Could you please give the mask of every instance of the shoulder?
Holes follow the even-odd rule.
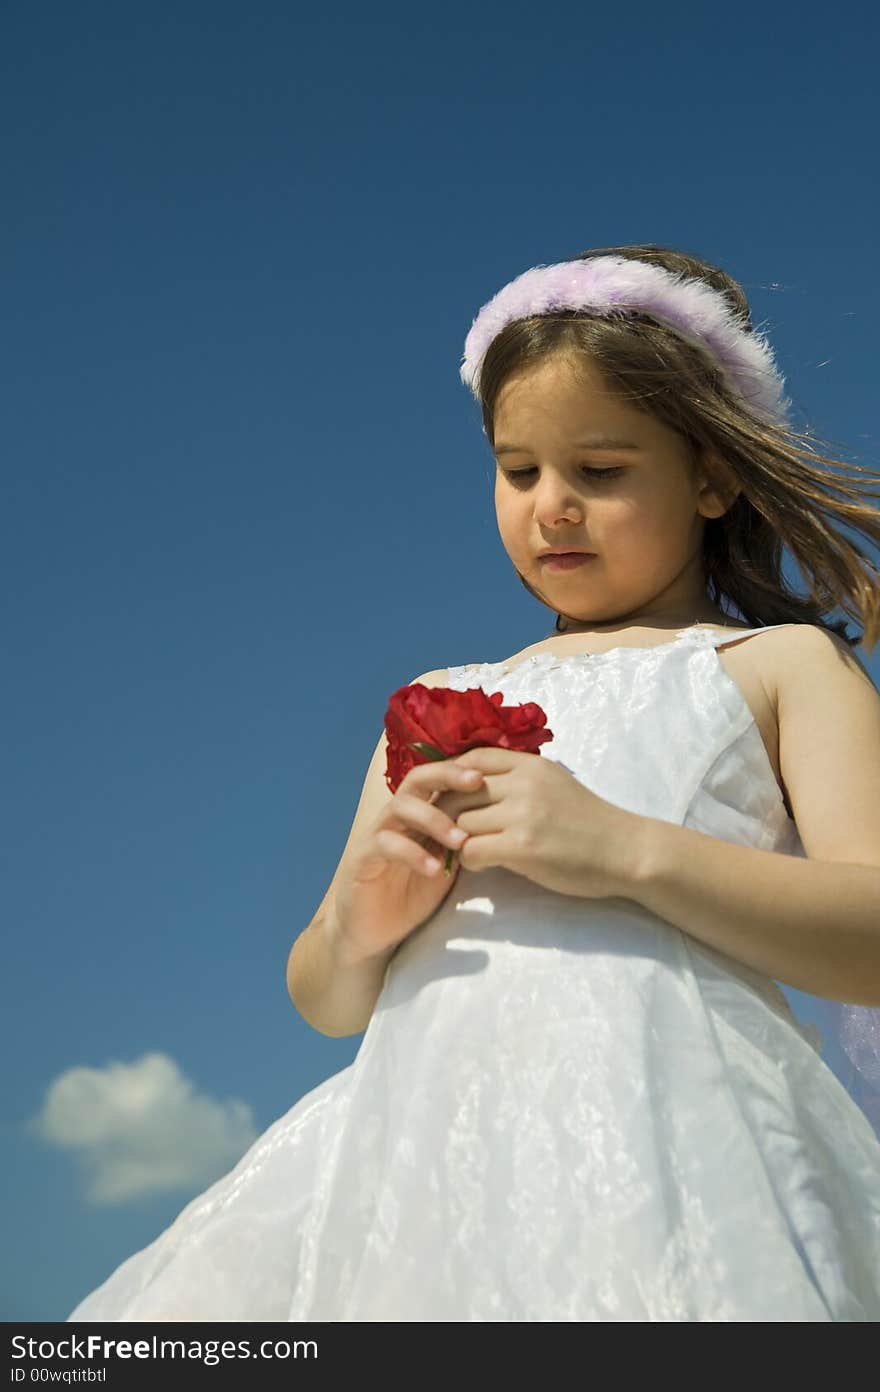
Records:
[[[435,669],[412,678],[408,685],[420,684],[430,688],[446,686],[448,683],[449,671],[448,667],[443,669]]]
[[[816,652],[823,650],[837,650],[844,654],[856,657],[855,649],[838,634],[817,624],[792,622],[779,625],[775,631],[777,636],[792,644],[804,645],[806,649]]]
[[[880,694],[859,655],[842,637],[817,625],[793,623],[781,626],[768,634],[760,645],[765,683],[773,700],[782,735],[783,722],[787,720],[790,728],[795,717],[806,723],[807,712],[813,712],[812,727],[836,720],[854,718],[861,721],[880,718]]]
[[[806,678],[813,673],[826,681],[837,676],[840,681],[848,674],[852,691],[859,685],[869,688],[880,699],[871,677],[856,650],[837,634],[814,624],[792,623],[779,626],[768,634],[761,646],[768,660],[768,672],[776,688],[776,695],[779,701],[797,694]]]
[[[880,866],[880,693],[854,650],[841,637],[816,625],[793,624],[778,628],[767,640],[770,673],[774,682],[779,732],[780,766],[804,850],[812,858]]]

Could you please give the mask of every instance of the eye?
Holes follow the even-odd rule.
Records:
[[[602,468],[594,468],[583,466],[582,472],[598,480],[609,478],[623,472],[623,466]],[[532,466],[524,469],[514,470],[502,470],[506,478],[515,483],[520,480],[524,480],[536,472],[536,467]]]

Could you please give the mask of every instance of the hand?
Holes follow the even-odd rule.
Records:
[[[438,799],[474,786],[454,758],[425,762],[410,769],[371,827],[344,855],[339,868],[330,917],[335,927],[331,932],[344,945],[347,958],[378,955],[390,951],[433,914],[451,890],[461,865],[457,853],[451,856],[450,874],[444,874],[443,855],[460,844],[449,836],[456,828]],[[428,852],[441,860],[432,872],[426,864]]]
[[[557,892],[585,897],[630,897],[638,828],[643,818],[599,797],[555,761],[535,754],[482,745],[456,756],[455,762],[461,769],[474,768],[484,774],[483,785],[475,793],[444,793],[441,798],[443,809],[468,836],[459,853],[462,868],[477,871],[498,865]]]

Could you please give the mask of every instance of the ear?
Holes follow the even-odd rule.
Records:
[[[698,510],[704,517],[712,518],[720,517],[729,510],[743,489],[739,480],[721,456],[713,451],[704,451],[696,463],[695,480],[698,491]]]

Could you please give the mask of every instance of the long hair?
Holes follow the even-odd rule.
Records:
[[[818,625],[837,634],[851,647],[862,642],[873,651],[880,637],[880,590],[877,565],[856,542],[839,531],[841,523],[880,543],[880,513],[867,499],[879,496],[880,473],[815,452],[816,434],[784,424],[767,424],[753,416],[706,356],[648,315],[591,316],[589,311],[559,310],[515,321],[499,332],[488,349],[480,370],[480,403],[485,433],[494,447],[494,412],[499,391],[511,375],[557,353],[588,358],[613,391],[681,434],[691,457],[723,491],[738,487],[738,495],[721,517],[705,519],[702,558],[707,597],[718,606],[731,601],[751,626],[795,622]],[[642,260],[708,283],[735,309],[747,331],[753,332],[748,301],[742,287],[724,271],[691,254],[654,245],[597,248],[566,259],[581,260],[610,255]],[[782,572],[783,548],[788,547],[807,584],[806,598],[790,589]],[[864,629],[856,636],[846,634],[846,624],[826,617],[836,606]],[[728,472],[722,477],[706,452],[716,452]],[[522,585],[541,603],[545,602],[517,570]],[[563,631],[562,614],[556,614],[556,632]]]

